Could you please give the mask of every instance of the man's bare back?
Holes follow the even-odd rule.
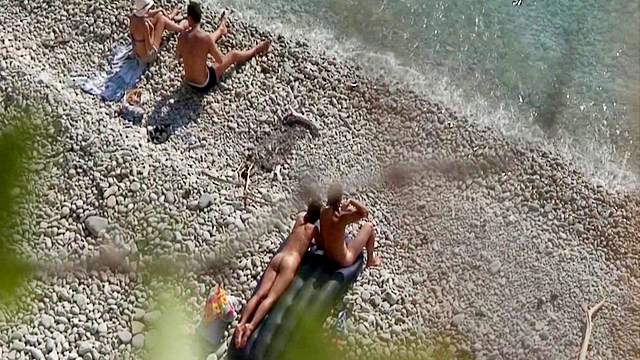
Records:
[[[209,75],[208,71],[207,58],[212,48],[215,44],[211,34],[209,34],[197,27],[185,32],[179,35],[177,51],[182,60],[185,73],[185,80],[192,82],[196,84],[201,84],[206,82]]]
[[[209,34],[200,28],[200,24],[202,17],[202,11],[198,3],[190,2],[187,11],[189,30],[178,36],[177,51],[178,58],[182,60],[185,73],[184,79],[194,90],[204,93],[212,89],[221,79],[225,71],[233,65],[243,64],[254,57],[267,51],[270,46],[270,41],[265,41],[252,49],[244,51],[233,50],[223,55],[217,47],[216,42],[227,33],[226,17],[223,15],[220,20],[220,25],[214,33]],[[210,54],[215,62],[213,66],[208,66],[207,59]]]

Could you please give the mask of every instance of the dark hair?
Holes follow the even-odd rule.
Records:
[[[313,198],[309,201],[306,213],[304,217],[305,218],[305,222],[308,223],[312,224],[319,220],[322,207],[321,201],[317,198]]]
[[[194,1],[192,1],[188,4],[187,11],[187,16],[192,19],[195,24],[200,23],[200,22],[202,18],[202,12],[201,7],[199,3]]]
[[[329,186],[327,193],[327,205],[337,211],[339,208],[342,201],[343,189],[342,185],[339,183],[335,183]]]

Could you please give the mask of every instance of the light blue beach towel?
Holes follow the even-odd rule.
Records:
[[[107,72],[98,72],[94,77],[84,81],[81,85],[81,89],[90,94],[98,96],[105,102],[119,101],[124,95],[127,90],[133,88],[147,69],[147,65],[141,62],[135,57],[131,44],[115,46],[113,60],[107,66]]]

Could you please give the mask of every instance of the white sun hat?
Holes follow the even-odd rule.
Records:
[[[154,0],[134,0],[134,14],[139,17],[143,17],[154,4]]]

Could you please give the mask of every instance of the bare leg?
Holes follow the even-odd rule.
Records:
[[[349,266],[353,264],[362,251],[365,246],[367,250],[367,267],[380,265],[381,261],[379,257],[374,256],[375,232],[372,224],[365,222],[355,238],[347,247],[347,255],[345,261],[342,265],[345,266]]]
[[[218,27],[215,32],[211,34],[211,36],[214,42],[217,42],[220,38],[228,33],[227,22],[226,15],[221,17],[219,26]]]
[[[160,46],[162,41],[162,36],[165,30],[173,32],[179,32],[184,30],[184,22],[179,25],[174,22],[167,17],[159,13],[155,18],[153,40],[153,45],[157,50]]]
[[[252,333],[284,292],[288,289],[294,277],[297,266],[292,266],[295,264],[286,264],[289,265],[281,269],[267,297],[261,302],[250,323],[246,324],[241,341],[238,348],[244,347]]]
[[[222,57],[221,61],[215,64],[214,66],[217,78],[220,79],[226,70],[233,65],[239,65],[243,64],[247,62],[256,56],[264,53],[269,50],[270,45],[270,41],[264,41],[259,45],[250,50],[242,51],[236,51],[238,50],[231,51]]]
[[[236,343],[236,347],[239,343],[240,338],[241,340],[244,330],[244,325],[249,321],[250,321],[256,308],[261,301],[266,298],[274,284],[277,277],[277,273],[271,263],[263,276],[260,286],[253,297],[247,302],[242,311],[239,323],[236,328],[234,336]]]

